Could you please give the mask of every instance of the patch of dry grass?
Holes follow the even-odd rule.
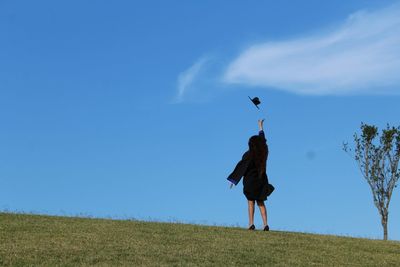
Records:
[[[86,266],[90,265],[107,266],[113,265],[134,266],[206,265],[221,266],[368,266],[400,266],[400,242],[361,239],[285,232],[276,232],[248,231],[244,229],[180,224],[77,218],[0,213],[0,266]]]

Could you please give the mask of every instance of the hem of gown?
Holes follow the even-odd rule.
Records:
[[[244,193],[243,193],[247,200],[252,201],[266,201],[268,198],[268,196],[262,197],[251,197],[247,195]]]
[[[266,201],[267,199],[268,198],[264,199],[259,199],[247,198],[247,197],[245,198],[249,201]]]

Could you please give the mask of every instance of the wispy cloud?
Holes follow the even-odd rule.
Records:
[[[254,45],[248,48],[229,64],[223,76],[223,81],[229,84],[237,84],[275,88],[301,94],[308,94],[321,95],[328,94],[383,93],[400,93],[400,3],[384,9],[373,11],[361,11],[351,15],[348,19],[335,30],[326,31],[322,34],[316,34],[297,39],[277,42],[268,42]]]
[[[176,97],[176,102],[178,103],[183,101],[185,93],[186,93],[190,90],[192,86],[202,69],[209,59],[207,58],[209,57],[203,57],[198,60],[189,68],[183,72],[179,74],[178,79],[178,91]]]

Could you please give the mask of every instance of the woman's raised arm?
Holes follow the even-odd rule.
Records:
[[[258,120],[259,131],[263,131],[263,124],[265,119],[262,119]]]
[[[261,120],[258,120],[259,131],[259,135],[264,141],[265,143],[266,141],[266,139],[263,127],[264,119],[259,119]]]

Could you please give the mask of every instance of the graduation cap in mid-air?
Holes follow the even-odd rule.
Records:
[[[248,96],[249,98],[255,106],[259,109],[258,105],[261,103],[258,97],[250,98],[250,96]]]

